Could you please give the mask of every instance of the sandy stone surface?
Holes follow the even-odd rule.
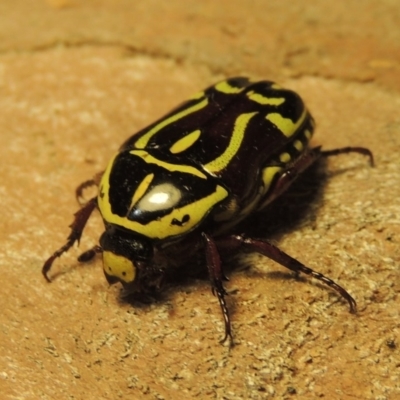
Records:
[[[0,269],[3,283],[0,298],[0,399],[296,399],[395,400],[400,398],[400,29],[400,6],[397,0],[292,2],[288,1],[205,1],[51,0],[43,1],[3,0],[0,4],[0,189],[2,209],[0,221]],[[339,282],[358,300],[358,315],[349,314],[347,304],[328,288],[304,277],[296,280],[286,269],[259,255],[247,255],[237,259],[227,287],[233,324],[234,348],[219,344],[224,332],[218,303],[207,280],[193,279],[168,287],[162,301],[136,307],[119,301],[120,287],[109,287],[104,278],[100,258],[84,266],[76,261],[77,254],[95,244],[103,229],[100,217],[95,215],[85,231],[79,250],[75,248],[55,263],[50,284],[44,281],[40,271],[45,259],[64,243],[73,214],[79,207],[74,198],[75,186],[102,170],[124,139],[205,86],[236,73],[274,80],[301,93],[318,124],[314,144],[325,147],[364,146],[373,150],[377,166],[370,168],[365,157],[350,154],[332,158],[304,177],[282,200],[283,211],[274,206],[275,219],[263,214],[254,230],[268,238],[286,252]]]

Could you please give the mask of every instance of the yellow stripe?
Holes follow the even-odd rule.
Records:
[[[263,190],[263,194],[267,193],[273,180],[274,180],[275,176],[283,171],[283,167],[271,166],[267,167],[262,170],[262,177],[261,177],[264,184]]]
[[[245,113],[240,115],[236,120],[234,126],[233,132],[229,143],[225,151],[218,157],[214,160],[205,165],[205,169],[211,172],[218,172],[222,170],[229,164],[232,159],[237,153],[240,147],[243,140],[247,125],[252,117],[259,113],[257,112],[250,113]]]
[[[99,194],[97,198],[98,206],[101,214],[106,221],[104,213],[106,213],[109,217],[113,215],[110,208],[109,197],[110,183],[109,185],[110,175],[115,159],[118,155],[118,152],[110,161],[108,165],[101,178],[99,186]],[[109,222],[113,222],[110,219]]]
[[[159,131],[168,125],[173,123],[186,116],[200,110],[208,105],[208,99],[206,98],[198,103],[177,113],[174,114],[168,118],[164,119],[150,130],[141,136],[135,143],[135,147],[141,149],[145,148],[151,138]]]
[[[291,159],[291,157],[289,153],[285,152],[281,154],[280,154],[279,158],[282,163],[288,163]]]
[[[285,101],[284,97],[278,98],[272,98],[264,96],[262,94],[252,91],[247,93],[247,97],[251,100],[257,102],[258,104],[265,105],[271,105],[278,106],[284,103]]]
[[[196,142],[199,138],[201,134],[201,130],[196,130],[186,135],[173,144],[170,148],[170,152],[174,154],[182,152],[186,150]]]
[[[131,203],[130,208],[130,210],[145,193],[150,185],[154,177],[154,176],[153,172],[152,174],[148,174],[142,181],[134,193]]]
[[[262,177],[261,177],[264,184],[264,185],[262,189],[262,196],[265,196],[268,192],[271,186],[271,184],[275,179],[275,177],[281,174],[284,169],[283,167],[269,166],[271,167],[267,167],[262,170]],[[270,203],[274,198],[271,198],[271,196],[266,196],[268,197],[265,197],[263,202],[259,204],[258,205],[257,209],[260,210],[262,209]]]
[[[226,81],[222,81],[214,86],[215,90],[227,94],[235,94],[239,93],[244,90],[244,88],[240,88],[233,86],[232,86]]]
[[[309,130],[305,130],[304,133],[305,138],[308,140],[310,140],[312,136],[312,132]]]
[[[143,159],[146,163],[151,164],[155,164],[169,171],[177,171],[193,175],[206,180],[207,176],[194,167],[186,165],[173,164],[169,163],[159,160],[151,155],[145,150],[132,150],[129,154],[135,155]]]
[[[300,152],[302,151],[304,147],[303,143],[299,140],[295,140],[293,144],[294,148],[298,151]]]
[[[198,92],[191,96],[189,100],[196,100],[201,98],[205,96],[205,92],[203,91],[199,91],[201,92]]]
[[[286,137],[290,138],[293,134],[297,132],[298,129],[304,121],[308,113],[306,109],[304,109],[302,114],[299,119],[295,122],[288,118],[284,118],[281,114],[277,113],[271,113],[267,114],[266,119],[273,123]]]

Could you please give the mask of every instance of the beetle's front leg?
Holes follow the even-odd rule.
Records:
[[[212,285],[212,293],[217,296],[223,315],[225,327],[225,335],[221,342],[224,343],[229,338],[231,344],[233,343],[233,339],[231,331],[231,325],[229,313],[225,298],[227,294],[222,282],[226,278],[222,271],[221,262],[217,247],[214,240],[210,236],[203,232],[202,235],[204,241],[206,256],[207,267]]]
[[[46,280],[50,283],[50,277],[49,279],[48,274],[55,259],[59,257],[66,252],[72,247],[75,242],[79,242],[84,228],[90,216],[94,210],[97,206],[97,196],[88,201],[79,211],[74,214],[74,222],[70,225],[71,231],[67,239],[67,242],[50,257],[47,260],[44,264],[42,268],[42,273]]]

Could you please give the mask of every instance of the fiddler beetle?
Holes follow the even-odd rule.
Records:
[[[80,240],[84,228],[93,211],[98,208],[104,221],[105,229],[96,247],[82,254],[78,260],[85,261],[93,257],[95,253],[102,253],[104,273],[109,283],[120,282],[128,293],[145,294],[159,290],[166,272],[183,265],[194,255],[204,254],[213,293],[217,296],[223,314],[225,329],[224,341],[232,338],[230,317],[225,298],[224,275],[219,249],[256,251],[296,273],[305,273],[321,281],[339,293],[349,304],[351,313],[356,311],[356,302],[346,290],[331,279],[299,262],[266,240],[233,233],[236,225],[247,217],[263,209],[284,192],[300,174],[322,157],[354,152],[366,155],[373,165],[373,154],[365,147],[348,147],[325,151],[309,145],[314,129],[314,121],[299,95],[270,81],[252,82],[242,76],[222,81],[206,89],[183,103],[165,116],[126,140],[103,172],[77,187],[77,196],[81,197],[83,190],[90,185],[98,186],[98,194],[86,202],[75,215],[67,242],[44,263],[42,273],[46,279],[54,261]]]

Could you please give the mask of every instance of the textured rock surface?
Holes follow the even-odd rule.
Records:
[[[0,187],[2,210],[0,221],[0,269],[3,283],[0,298],[0,390],[3,399],[190,399],[229,399],[304,398],[393,400],[400,397],[400,336],[399,331],[400,247],[400,8],[397,1],[310,1],[301,6],[289,1],[167,1],[102,1],[52,0],[37,2],[3,0],[0,5]],[[75,262],[80,250],[73,249],[54,264],[54,282],[49,286],[39,273],[44,260],[65,241],[73,214],[79,208],[74,199],[74,187],[102,169],[124,139],[199,89],[224,77],[239,73],[275,80],[301,93],[317,122],[315,142],[329,148],[360,144],[375,151],[376,168],[369,168],[364,157],[347,155],[331,159],[321,168],[328,180],[297,185],[305,197],[312,188],[319,193],[297,222],[274,229],[269,238],[294,257],[340,282],[358,300],[358,316],[348,314],[347,307],[333,292],[304,278],[296,282],[283,268],[257,255],[243,257],[242,264],[251,268],[232,273],[228,288],[236,346],[231,350],[219,344],[223,327],[219,307],[207,281],[195,280],[167,290],[164,301],[139,308],[118,302],[119,287],[109,288],[102,275],[100,259],[83,266]],[[102,230],[101,218],[93,218],[82,239],[81,250],[95,244]],[[298,200],[298,191],[291,191],[287,196],[292,205]]]

